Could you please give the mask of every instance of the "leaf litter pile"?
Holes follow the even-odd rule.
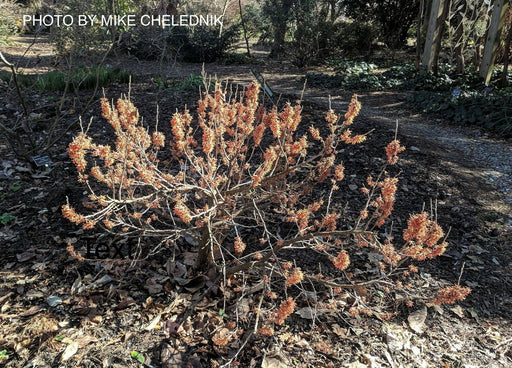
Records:
[[[262,297],[263,281],[250,273],[221,282],[215,272],[196,274],[192,267],[198,254],[167,248],[155,254],[146,252],[149,245],[134,240],[78,229],[62,217],[59,207],[67,201],[80,202],[84,189],[76,181],[76,173],[65,153],[71,134],[50,152],[52,163],[49,169],[37,168],[15,158],[4,143],[0,142],[0,239],[3,255],[0,261],[0,364],[9,367],[137,367],[382,367],[480,367],[504,367],[512,364],[511,287],[511,235],[506,229],[508,218],[502,213],[483,208],[474,191],[475,183],[458,176],[442,163],[399,135],[406,148],[400,163],[400,187],[394,217],[399,221],[436,199],[439,222],[446,229],[451,227],[448,251],[439,259],[419,264],[420,272],[412,278],[415,292],[429,294],[429,288],[459,283],[474,290],[461,305],[428,306],[422,301],[412,300],[406,293],[389,298],[368,287],[349,289],[334,295],[327,290],[310,290],[289,318],[269,336],[253,329],[259,318],[253,311],[267,308]],[[375,120],[362,118],[357,124],[361,132],[373,131],[364,145],[347,148],[344,159],[348,174],[338,201],[356,208],[365,200],[358,189],[371,171],[377,172],[382,162],[384,146],[394,135]],[[141,113],[147,121],[156,109],[149,85],[136,85],[131,92],[136,105],[147,107]],[[353,316],[349,310],[356,300],[368,301],[390,315],[389,319],[373,316]],[[160,101],[161,117],[186,104],[193,107],[197,97],[193,93]],[[328,272],[329,268],[314,259],[304,259],[299,251],[289,255],[299,268]],[[322,124],[325,108],[304,102],[304,120],[309,124]],[[88,259],[80,263],[65,248],[70,244]],[[102,121],[97,118],[91,128],[98,137],[104,136]],[[376,264],[364,263],[353,266],[362,272],[372,270]],[[90,116],[100,116],[98,102]],[[124,256],[137,252],[136,261]]]

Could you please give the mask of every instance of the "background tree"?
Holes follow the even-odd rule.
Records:
[[[511,49],[512,43],[512,6],[509,6],[507,17],[505,21],[505,27],[504,32],[506,36],[504,43],[503,56],[503,68],[499,84],[502,87],[506,87],[509,85],[508,78],[508,71],[510,60]]]
[[[278,57],[284,53],[285,40],[290,20],[292,16],[292,8],[294,4],[294,0],[278,0],[274,1],[270,0],[265,0],[263,8],[263,12],[268,18],[272,26],[273,42],[270,57]]]
[[[420,4],[420,0],[382,0],[370,1],[358,0],[354,1],[344,0],[341,2],[344,6],[345,14],[356,21],[366,21],[370,20],[376,23],[380,29],[381,33],[381,41],[385,43],[391,50],[398,50],[406,44],[408,33],[416,18]]]
[[[492,14],[486,38],[485,46],[479,72],[481,77],[485,80],[485,85],[489,83],[494,65],[498,47],[501,39],[503,25],[507,14],[510,3],[509,0],[495,0],[492,10]]]
[[[450,10],[447,21],[447,31],[445,43],[446,45],[446,51],[449,62],[454,64],[458,74],[462,74],[465,69],[466,60],[480,60],[474,56],[479,50],[480,39],[484,36],[487,29],[489,8],[485,5],[484,0],[452,0]]]
[[[270,57],[276,57],[283,54],[286,38],[289,37],[290,50],[292,59],[295,64],[302,67],[316,60],[331,56],[333,52],[338,46],[341,23],[337,22],[341,13],[340,2],[328,0],[319,1],[311,0],[289,0],[280,2],[274,2],[266,1],[263,10],[263,15],[269,19],[273,30],[273,43]]]

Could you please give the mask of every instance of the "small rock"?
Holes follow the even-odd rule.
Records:
[[[411,146],[409,149],[414,152],[419,152],[420,150],[419,148],[415,146]]]
[[[54,307],[58,305],[62,304],[62,299],[60,297],[56,296],[51,296],[47,298],[47,302],[50,307]]]
[[[355,191],[358,189],[358,186],[354,184],[351,184],[348,186],[350,190]]]
[[[423,308],[419,309],[414,312],[410,313],[409,317],[408,315],[408,320],[410,328],[417,333],[421,334],[423,331],[425,325],[425,321],[428,315],[426,306],[423,306]]]

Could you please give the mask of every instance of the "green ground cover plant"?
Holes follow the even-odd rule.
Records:
[[[500,77],[499,69],[495,67],[489,87],[485,86],[476,71],[468,71],[463,74],[457,74],[449,64],[441,64],[437,75],[431,72],[418,71],[413,64],[395,65],[383,71],[376,71],[377,67],[362,61],[349,61],[345,59],[334,59],[328,63],[335,71],[336,75],[320,74],[308,74],[306,77],[308,85],[347,90],[378,90],[394,89],[415,91],[408,100],[415,106],[425,112],[439,114],[450,122],[459,125],[476,125],[505,137],[512,137],[512,91],[510,87],[501,89],[497,87]],[[509,80],[512,80],[512,72],[509,72]]]

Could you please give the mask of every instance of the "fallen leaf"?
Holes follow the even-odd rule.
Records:
[[[71,342],[66,348],[62,355],[61,360],[62,361],[66,361],[72,357],[78,350],[79,345],[77,341],[73,341],[75,342]]]
[[[25,297],[29,300],[37,299],[39,298],[43,298],[44,296],[44,295],[41,291],[33,289],[29,289],[25,295]]]
[[[79,289],[82,283],[82,279],[80,275],[75,280],[72,285],[71,288],[71,294],[72,294],[76,293]]]
[[[168,275],[171,276],[171,273],[174,278],[186,278],[187,276],[187,270],[185,265],[179,262],[173,262],[170,267],[167,268],[172,272]]]
[[[428,307],[424,306],[422,308],[415,311],[410,314],[409,313],[408,319],[409,325],[411,329],[417,333],[422,333],[425,326],[424,324],[427,317],[427,308]]]
[[[299,315],[300,315],[301,318],[306,319],[313,319],[316,313],[315,312],[311,307],[304,307],[294,312]]]
[[[162,291],[163,287],[161,284],[158,284],[155,278],[150,278],[148,279],[147,279],[144,287],[149,293],[151,295],[159,293]]]
[[[368,365],[362,363],[358,361],[354,361],[354,362],[349,363],[348,368],[368,368]]]
[[[433,305],[432,308],[438,313],[442,315],[444,314],[444,311],[442,306],[438,305]]]
[[[333,324],[332,327],[332,331],[340,337],[346,337],[347,335],[348,330],[344,328],[342,328],[337,324]]]
[[[116,311],[125,309],[131,306],[136,304],[135,300],[132,298],[129,297],[125,298],[119,303],[114,307],[114,311],[115,309]]]
[[[468,310],[472,318],[477,319],[478,319],[478,315],[475,309],[473,308],[469,308]]]
[[[50,307],[54,307],[58,305],[62,304],[62,300],[60,297],[56,296],[51,296],[46,299],[47,302]]]
[[[34,315],[43,310],[44,310],[44,307],[40,305],[36,306],[34,306],[30,308],[21,314],[22,317],[26,317]]]
[[[190,280],[185,284],[183,284],[184,288],[188,291],[192,293],[194,293],[204,287],[206,280],[204,276],[200,275]]]
[[[157,325],[160,322],[161,318],[161,314],[158,314],[144,329],[144,330],[149,331],[154,330]]]
[[[239,318],[246,321],[249,319],[249,315],[251,311],[250,303],[248,298],[243,298],[236,303],[236,306]]]
[[[178,348],[172,346],[168,344],[164,344],[164,345],[161,351],[161,356],[162,368],[180,367],[184,366],[184,359],[185,353]]]
[[[280,354],[276,354],[278,355],[269,356],[265,356],[262,362],[261,368],[287,368],[291,366],[287,363],[287,358]]]
[[[108,275],[106,275],[92,283],[87,287],[90,288],[95,288],[100,287],[112,281],[113,279]]]
[[[183,255],[184,258],[183,261],[184,264],[190,266],[195,266],[198,254],[199,253],[188,252],[184,252]]]
[[[25,253],[20,253],[16,255],[18,262],[23,262],[27,261],[31,259],[35,256],[35,254],[31,252],[23,252]]]
[[[461,318],[465,318],[463,317],[465,316],[464,311],[460,305],[458,305],[449,309],[455,314]]]
[[[30,268],[37,271],[42,271],[46,269],[47,267],[47,263],[45,262],[38,262],[40,263],[36,263]]]

